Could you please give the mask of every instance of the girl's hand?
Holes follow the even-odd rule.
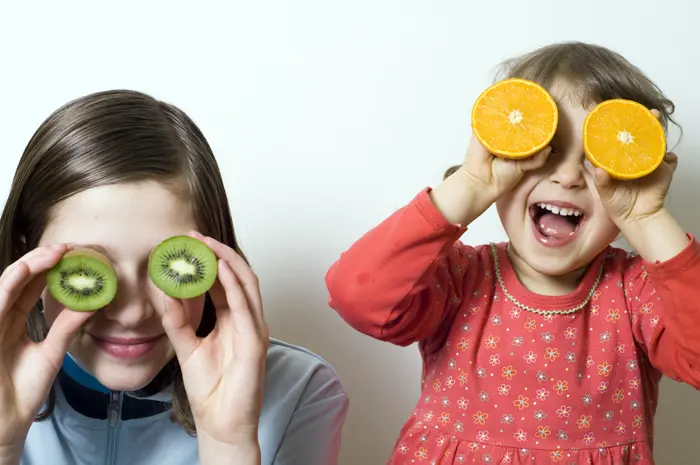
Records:
[[[552,147],[547,147],[541,151],[525,159],[515,160],[506,159],[495,156],[487,151],[484,147],[473,135],[462,168],[473,182],[478,190],[489,193],[493,201],[497,200],[504,192],[510,189],[519,182],[526,172],[538,169],[544,165]]]
[[[215,240],[194,232],[190,234],[208,245],[218,258],[218,278],[209,293],[216,309],[216,326],[209,335],[203,338],[196,336],[195,331],[188,323],[185,309],[188,302],[169,298],[163,319],[164,328],[173,345],[180,364],[185,387],[199,436],[205,435],[221,444],[244,447],[253,441],[257,444],[259,417],[262,406],[262,397],[269,332],[264,316],[257,278],[240,255],[229,247]]]
[[[26,324],[29,313],[40,298],[45,286],[46,272],[57,264],[63,254],[70,249],[67,245],[41,247],[33,250],[5,269],[0,278],[0,450],[21,452],[28,430],[47,396],[59,370],[70,342],[79,329],[94,313],[62,310],[52,325],[44,341],[35,344],[26,334]]]
[[[463,165],[432,190],[430,194],[431,199],[438,211],[452,224],[459,224],[466,227],[484,212],[505,192],[518,183],[526,172],[543,167],[552,148],[548,147],[528,158],[519,160],[510,160],[497,157],[488,152],[480,142],[472,135]]]
[[[656,170],[645,177],[633,180],[616,180],[601,168],[595,168],[595,183],[602,202],[613,220],[618,226],[647,218],[662,210],[678,161],[677,156],[670,151]],[[660,113],[656,110],[651,111],[658,117]]]

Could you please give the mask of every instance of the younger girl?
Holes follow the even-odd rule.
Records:
[[[0,406],[0,465],[154,465],[233,465],[327,465],[337,463],[341,431],[348,405],[346,393],[332,368],[313,353],[269,338],[257,281],[237,245],[225,190],[215,158],[206,140],[193,121],[178,108],[134,91],[109,91],[84,96],[58,109],[37,129],[20,161],[0,223]],[[149,251],[165,238],[187,233],[205,242],[218,258],[218,280],[205,296],[182,301],[166,298],[147,277]],[[118,278],[118,293],[111,303],[96,313],[81,313],[65,309],[45,291],[45,274],[67,250],[86,247],[103,253],[114,265]]]
[[[558,102],[560,113],[558,131],[550,147],[528,160],[508,161],[493,157],[473,137],[463,165],[453,170],[439,186],[422,190],[413,200],[363,236],[330,268],[327,277],[331,305],[351,326],[372,337],[403,346],[418,342],[424,363],[422,393],[414,411],[402,429],[389,464],[652,464],[653,422],[661,374],[700,388],[700,245],[682,229],[663,205],[678,160],[670,152],[656,172],[636,182],[616,182],[586,162],[581,137],[583,121],[594,104],[612,98],[632,99],[656,111],[665,128],[674,107],[648,78],[619,55],[599,46],[571,43],[547,46],[507,63],[506,76],[533,80],[547,88]],[[468,246],[458,241],[468,226],[494,202],[509,240],[505,243]],[[631,254],[610,245],[621,231],[639,254]]]

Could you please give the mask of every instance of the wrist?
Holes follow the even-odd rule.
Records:
[[[620,230],[630,244],[639,254],[642,258],[649,262],[661,262],[671,259],[679,253],[688,245],[689,239],[685,231],[667,209],[663,208],[653,214],[638,218],[631,218],[619,223]]]
[[[201,465],[260,465],[261,461],[261,451],[258,440],[257,432],[244,432],[235,436],[232,441],[222,442],[203,431],[198,431],[198,446]]]
[[[494,203],[498,196],[489,186],[484,185],[476,180],[466,170],[463,165],[433,189],[430,194],[431,199],[438,210],[451,223],[466,227],[481,215]]]
[[[16,446],[0,446],[0,465],[19,465],[23,449],[23,445]]]

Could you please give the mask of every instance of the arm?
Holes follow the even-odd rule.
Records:
[[[348,397],[339,380],[330,368],[326,367],[314,373],[287,426],[279,448],[274,458],[273,465],[337,465],[340,448],[342,429],[347,413],[349,404]]]
[[[404,346],[415,342],[436,338],[442,328],[448,328],[467,291],[465,282],[475,271],[478,261],[477,255],[458,241],[467,228],[452,223],[438,209],[431,195],[433,191],[425,189],[410,202],[363,236],[341,255],[327,273],[326,282],[329,292],[329,305],[337,311],[344,320],[357,330],[372,337]]]
[[[642,220],[647,229],[629,227],[623,232],[640,256],[633,259],[625,275],[624,284],[635,337],[653,366],[668,377],[700,389],[700,244],[692,237],[687,236],[669,214],[664,210],[659,215]]]

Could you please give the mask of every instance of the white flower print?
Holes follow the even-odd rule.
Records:
[[[478,431],[477,434],[476,439],[477,437],[477,441],[482,442],[488,441],[489,437],[489,432],[486,430],[481,430],[483,431]]]
[[[555,339],[554,335],[550,332],[546,332],[541,335],[541,339],[545,342],[547,343],[551,343]]]
[[[568,440],[568,435],[565,430],[560,430],[557,434],[557,439],[561,441],[565,441]]]
[[[640,402],[636,400],[631,400],[629,405],[632,410],[638,410],[640,407]]]
[[[407,453],[409,449],[406,443],[404,442],[403,444],[402,442],[398,448],[398,452],[402,454],[406,454]]]
[[[567,352],[567,353],[565,357],[568,363],[575,363],[576,361],[576,357],[574,353],[572,352]]]
[[[554,320],[555,316],[552,314],[548,314],[543,317],[544,321],[548,323],[552,323]]]
[[[485,378],[487,374],[487,373],[486,369],[482,367],[478,367],[476,370],[476,376],[479,378]]]
[[[501,423],[506,424],[512,424],[514,421],[514,416],[511,414],[504,414],[501,418]]]
[[[450,359],[448,363],[449,368],[454,370],[455,368],[456,370],[457,366],[456,360],[452,359]]]
[[[651,328],[655,328],[659,322],[660,321],[660,317],[657,315],[653,316],[649,322]]]
[[[556,412],[560,419],[561,418],[568,418],[573,407],[569,406],[562,406],[558,408]]]
[[[548,381],[548,377],[546,373],[540,370],[536,374],[537,381],[541,383],[544,383]]]
[[[544,388],[537,390],[536,395],[537,399],[541,401],[545,401],[550,394],[545,388]]]
[[[639,378],[637,377],[636,377],[629,381],[629,385],[631,389],[639,389],[641,382]]]
[[[606,421],[610,421],[612,420],[614,416],[614,412],[612,411],[606,411],[604,414],[604,418]]]
[[[469,400],[464,398],[465,397],[461,397],[457,402],[459,408],[462,409],[467,409],[469,402]]]
[[[541,422],[542,421],[547,418],[547,414],[542,410],[536,410],[533,415],[534,419]]]
[[[635,371],[637,368],[637,361],[633,359],[627,362],[627,367],[628,371]]]
[[[510,310],[509,314],[513,319],[517,319],[519,318],[521,314],[521,310],[517,308],[514,308]]]
[[[536,355],[533,351],[529,351],[524,357],[525,361],[530,364],[535,363],[537,359],[537,353]]]
[[[522,429],[520,429],[514,433],[514,438],[517,440],[515,441],[521,442],[525,441],[527,438],[527,433]]]
[[[471,331],[471,325],[468,323],[464,323],[462,326],[462,331],[467,332]]]
[[[581,399],[581,400],[584,405],[588,405],[592,404],[593,399],[591,395],[589,394],[585,394]]]
[[[489,400],[489,394],[485,391],[483,391],[479,393],[479,398],[481,402],[488,402]]]
[[[509,392],[511,388],[509,385],[503,384],[498,387],[498,391],[499,395],[504,396],[508,395]]]
[[[501,316],[497,315],[495,315],[491,318],[491,323],[495,326],[497,326],[501,325],[503,321],[502,320]]]
[[[517,336],[513,339],[512,344],[512,345],[516,347],[520,347],[523,343],[524,341],[524,337],[520,336]]]
[[[618,343],[616,346],[616,350],[617,354],[622,355],[625,351],[625,344],[621,343]]]
[[[449,397],[445,397],[447,396],[443,397],[441,401],[441,405],[445,408],[448,408],[450,404]]]
[[[611,337],[611,333],[608,331],[604,331],[606,332],[601,333],[599,338],[600,342],[609,342]]]
[[[489,364],[493,366],[499,365],[501,363],[500,358],[500,354],[491,354],[489,358]]]
[[[464,431],[464,424],[460,421],[456,421],[455,424],[455,431],[459,432],[460,433]]]
[[[445,380],[445,383],[448,388],[452,388],[455,384],[456,382],[453,378],[452,376],[448,376]]]

